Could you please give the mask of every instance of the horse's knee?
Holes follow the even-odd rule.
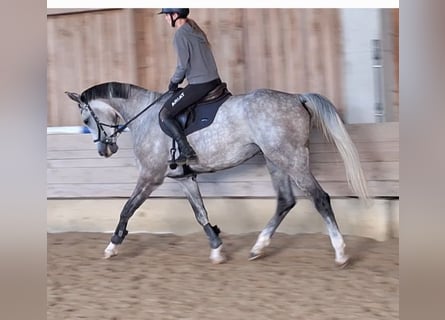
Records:
[[[284,196],[282,193],[278,198],[277,211],[279,214],[281,213],[290,211],[296,204],[296,201],[294,196],[292,195],[288,195]]]
[[[296,201],[295,198],[291,197],[293,198],[291,198],[287,201],[286,210],[290,210],[296,205]]]
[[[278,206],[277,211],[279,214],[283,213],[288,212],[296,205],[296,201],[293,197],[291,198],[279,198],[278,201]]]

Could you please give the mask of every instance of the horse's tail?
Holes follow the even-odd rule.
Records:
[[[365,200],[369,199],[366,180],[362,168],[357,150],[344,126],[344,125],[336,110],[335,106],[326,98],[320,94],[312,93],[299,95],[300,102],[311,111],[312,118],[317,126],[322,130],[325,137],[331,142],[335,144],[343,160],[345,167],[348,184],[356,194]]]

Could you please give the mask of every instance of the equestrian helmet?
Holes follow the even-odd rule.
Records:
[[[162,8],[161,12],[157,13],[160,14],[172,14],[177,13],[180,19],[181,18],[186,18],[189,14],[190,10],[187,8]]]

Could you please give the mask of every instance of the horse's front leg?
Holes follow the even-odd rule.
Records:
[[[139,208],[150,195],[162,182],[156,182],[151,181],[152,179],[141,177],[139,177],[137,184],[131,196],[127,201],[124,206],[121,212],[119,222],[108,246],[106,248],[104,252],[104,258],[106,259],[111,257],[117,255],[118,251],[118,246],[122,243],[128,232],[126,228],[129,220],[137,209]]]
[[[211,262],[217,264],[222,263],[226,261],[226,257],[222,252],[222,242],[219,236],[220,231],[217,226],[213,226],[209,223],[207,211],[206,211],[199,188],[198,184],[194,175],[186,178],[176,179],[181,185],[184,191],[184,192],[190,203],[194,212],[196,219],[203,228],[209,240],[211,249],[210,258]]]

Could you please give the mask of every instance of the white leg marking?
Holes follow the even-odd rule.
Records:
[[[332,245],[335,251],[335,262],[339,265],[343,265],[349,260],[349,256],[345,254],[345,244],[342,236],[340,233],[334,232],[329,231],[330,236]]]
[[[107,259],[118,254],[118,245],[116,245],[111,242],[110,242],[106,249],[104,251],[104,259]]]
[[[258,237],[258,238],[255,244],[252,248],[251,251],[250,260],[252,260],[262,255],[264,250],[268,245],[269,247],[270,241],[271,241],[269,236],[266,236],[261,233]]]
[[[222,245],[219,246],[219,247],[215,249],[211,249],[210,255],[210,259],[213,264],[218,264],[222,263],[226,261],[226,257],[225,256],[222,252]]]

